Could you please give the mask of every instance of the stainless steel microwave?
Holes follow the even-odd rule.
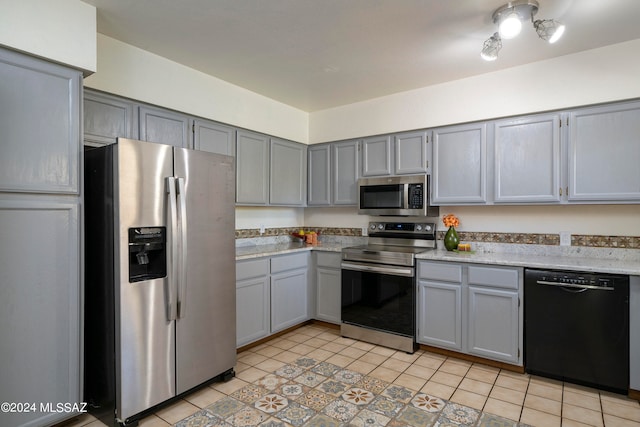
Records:
[[[359,214],[386,216],[439,216],[439,208],[430,205],[430,198],[429,175],[411,175],[386,177],[360,178],[358,182]]]

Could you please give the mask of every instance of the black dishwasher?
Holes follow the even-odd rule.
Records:
[[[525,370],[530,373],[616,392],[627,394],[629,385],[629,276],[561,271],[548,271],[525,268],[524,310],[525,326]]]

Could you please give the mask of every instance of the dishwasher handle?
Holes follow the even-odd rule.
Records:
[[[558,282],[554,282],[542,280],[537,280],[536,283],[540,285],[543,285],[580,290],[580,292],[588,290],[600,290],[611,291],[616,289],[613,287],[575,284]]]

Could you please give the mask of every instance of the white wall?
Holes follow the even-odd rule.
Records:
[[[303,143],[308,143],[308,113],[247,90],[167,59],[98,33],[98,55],[97,72],[85,80],[85,86],[229,124]]]
[[[309,133],[310,143],[333,141],[387,133],[495,118],[640,97],[640,39],[477,76],[311,113]],[[441,207],[440,214],[454,213],[461,219],[460,231],[494,232],[553,233],[568,231],[574,234],[640,236],[640,205],[563,205],[559,206],[507,206]],[[365,227],[371,218],[357,215],[354,208],[315,208],[305,210],[305,224],[311,226]],[[439,230],[444,228],[440,219],[436,218]]]
[[[0,45],[25,52],[89,72],[96,71],[96,8],[78,0],[0,0]]]
[[[310,143],[332,141],[407,130],[425,128],[577,106],[640,97],[640,39],[468,78],[311,113],[310,117],[309,137]]]
[[[301,227],[305,225],[304,220],[304,208],[288,208],[266,207],[236,207],[236,229],[259,229],[262,225],[266,228]]]

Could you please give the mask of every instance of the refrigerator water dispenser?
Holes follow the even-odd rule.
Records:
[[[165,277],[167,270],[166,266],[167,262],[166,249],[166,227],[137,227],[128,229],[129,239],[129,282],[131,283]]]

